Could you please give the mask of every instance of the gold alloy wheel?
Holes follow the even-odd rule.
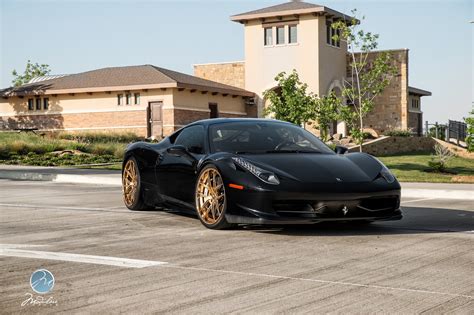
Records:
[[[213,168],[208,168],[200,175],[197,186],[196,193],[196,206],[200,217],[206,224],[215,224],[220,218],[223,215],[226,201],[225,196],[225,191],[222,179],[218,171]]]
[[[129,159],[126,163],[125,166],[122,179],[123,191],[123,198],[125,203],[128,207],[132,207],[136,200],[137,196],[138,182],[138,178],[136,164],[133,159]]]

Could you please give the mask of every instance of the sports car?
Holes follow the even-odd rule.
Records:
[[[347,153],[347,148],[337,146],[334,151],[313,134],[294,124],[268,119],[243,119],[211,119],[194,122],[180,129],[157,144],[137,142],[126,148],[122,170],[123,198],[126,206],[133,211],[157,207],[171,208],[196,213],[204,226],[213,229],[224,229],[240,224],[303,224],[327,221],[346,221],[371,222],[377,220],[401,220],[400,199],[400,185],[392,173],[376,157],[363,153]]]

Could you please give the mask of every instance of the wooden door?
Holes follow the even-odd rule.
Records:
[[[209,103],[210,117],[211,119],[216,118],[220,117],[219,116],[218,108],[218,104],[216,103]]]
[[[163,129],[162,110],[163,102],[159,101],[157,102],[151,102],[149,103],[148,114],[148,137],[152,137],[161,138],[163,135]]]

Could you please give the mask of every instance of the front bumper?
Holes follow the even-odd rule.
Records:
[[[332,192],[326,189],[301,191],[277,191],[257,189],[251,189],[239,191],[231,190],[228,194],[228,207],[226,211],[226,218],[229,223],[246,224],[308,224],[331,221],[368,221],[391,220],[399,220],[403,217],[400,208],[400,189],[385,190],[381,189],[373,189],[365,192],[363,188],[355,188],[344,191]]]

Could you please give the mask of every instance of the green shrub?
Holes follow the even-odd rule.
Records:
[[[435,155],[432,155],[430,161],[428,161],[428,165],[432,171],[437,172],[443,172],[443,173],[447,171],[447,163],[456,155],[452,152],[446,147],[439,144],[436,144],[434,148],[435,150]]]
[[[385,132],[384,134],[385,136],[400,137],[410,137],[412,136],[412,132],[409,130],[405,130],[393,129],[395,130],[390,130]]]
[[[435,172],[439,172],[442,173],[446,171],[446,165],[443,163],[437,160],[433,157],[432,158],[429,162],[428,160],[428,165],[431,170]]]
[[[57,135],[49,135],[44,137],[34,134],[11,132],[0,132],[0,162],[8,164],[42,165],[46,166],[61,165],[77,165],[82,164],[113,163],[120,162],[123,157],[124,150],[127,143],[118,141],[98,142],[80,142],[55,138]],[[53,151],[76,150],[89,154],[63,154],[59,156],[51,154]]]
[[[135,133],[131,132],[85,132],[79,133],[60,133],[55,136],[59,139],[71,140],[84,143],[99,143],[116,142],[127,143],[139,141],[144,140],[142,137],[138,137]]]
[[[443,141],[445,141],[446,130],[446,126],[444,125],[437,125],[439,126],[434,126],[429,129],[429,136],[435,138],[437,134],[437,139],[439,139]],[[436,129],[438,129],[438,131],[436,134]]]

